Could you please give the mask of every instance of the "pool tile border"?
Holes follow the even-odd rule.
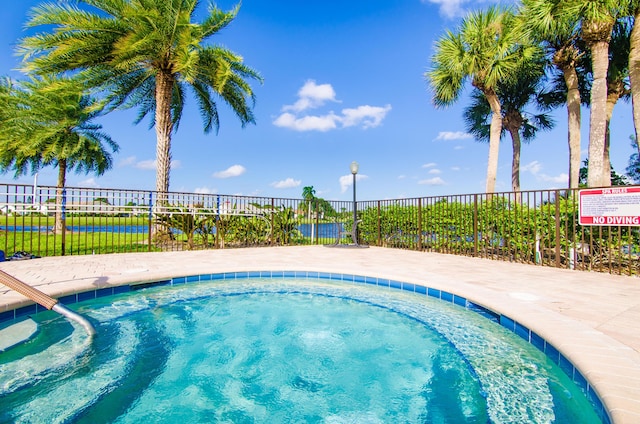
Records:
[[[238,271],[184,276],[151,282],[132,283],[76,293],[58,298],[60,302],[66,305],[141,289],[166,285],[179,285],[203,281],[257,278],[290,278],[313,279],[327,279],[360,284],[366,284],[402,290],[420,294],[454,304],[477,313],[509,330],[541,351],[569,377],[586,395],[604,424],[611,424],[610,416],[598,394],[588,380],[573,363],[554,346],[532,330],[515,320],[507,316],[470,301],[464,297],[442,290],[431,288],[427,286],[387,279],[368,276],[350,274],[309,271]],[[0,313],[0,325],[6,324],[10,321],[18,320],[37,313],[48,310],[37,303]]]

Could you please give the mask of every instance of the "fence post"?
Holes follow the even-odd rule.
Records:
[[[560,216],[559,193],[557,189],[555,192],[555,265],[558,269],[561,265],[560,260],[561,248],[560,225]]]
[[[317,245],[319,241],[319,228],[320,230],[319,223],[319,217],[320,215],[319,210],[318,199],[314,197],[315,207],[315,218],[316,222],[315,229],[315,243],[312,239],[312,243]]]
[[[274,198],[271,198],[271,212],[270,216],[271,220],[271,233],[269,243],[270,246],[273,246],[274,240],[274,219],[275,203]]]
[[[421,215],[422,205],[421,198],[418,198],[418,250],[422,252],[422,213]]]
[[[152,248],[152,229],[153,207],[153,192],[149,192],[149,201],[148,206],[149,204],[148,215],[148,251],[151,252]]]
[[[61,192],[62,197],[61,202],[61,220],[62,224],[61,233],[61,255],[65,257],[66,245],[66,188],[63,188]]]
[[[473,256],[476,257],[478,256],[478,200],[478,195],[474,193],[474,199],[473,222],[473,229],[474,235],[473,233],[474,247]]]
[[[381,237],[382,239],[381,232],[381,210],[380,201],[377,201],[377,244],[379,248],[383,245],[382,242]]]

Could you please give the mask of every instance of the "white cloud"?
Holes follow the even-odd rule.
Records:
[[[466,13],[462,6],[467,0],[421,0],[425,3],[433,3],[439,5],[440,14],[448,18],[462,17]]]
[[[454,150],[460,150],[464,149],[464,146],[458,145],[454,147]]]
[[[361,125],[365,129],[379,126],[386,115],[391,110],[391,106],[388,104],[384,107],[379,107],[364,105],[354,109],[342,109],[343,118],[341,120],[343,127],[347,127]]]
[[[418,181],[418,184],[423,185],[443,185],[446,183],[439,177],[434,177],[434,178],[422,180]]]
[[[271,186],[275,188],[292,188],[297,187],[301,185],[301,180],[295,180],[292,178],[287,178],[287,179],[271,183]]]
[[[286,105],[281,109],[284,111],[289,111],[300,112],[305,110],[319,107],[323,105],[328,101],[334,102],[338,102],[336,99],[336,94],[331,84],[323,84],[317,85],[314,80],[307,80],[303,86],[298,92],[298,100],[292,105]]]
[[[134,156],[130,156],[128,157],[123,159],[118,162],[117,166],[119,167],[132,166],[134,165],[136,161],[136,157]]]
[[[457,166],[452,166],[450,169],[453,171],[460,171],[461,168]]]
[[[93,187],[95,188],[100,187],[95,179],[95,178],[92,177],[85,180],[79,182],[80,186],[85,187]]]
[[[322,132],[334,129],[337,127],[336,123],[341,119],[332,113],[322,116],[305,116],[298,119],[294,114],[288,113],[282,113],[273,123],[277,126],[292,129],[298,131],[322,131]]]
[[[422,164],[422,168],[432,168],[436,166],[437,166],[437,164],[433,162],[429,163],[427,163],[423,165]]]
[[[322,106],[327,102],[339,102],[336,98],[336,93],[330,84],[317,85],[314,80],[308,80],[298,92],[299,99],[292,105],[283,106],[281,114],[273,120],[273,124],[278,127],[287,128],[297,131],[326,131],[355,126],[359,126],[365,129],[378,127],[391,109],[391,105],[387,104],[383,107],[367,105],[363,105],[352,108],[343,108],[339,115],[332,111],[324,114],[308,115],[302,113],[310,109],[314,109]]]
[[[550,176],[545,174],[541,174],[539,177],[540,180],[547,182],[559,183],[563,183],[567,184],[569,179],[569,178],[568,174],[564,173],[559,174],[561,175],[555,176]]]
[[[429,170],[428,173],[429,174],[435,175],[440,174],[441,174],[441,170],[437,169],[434,168],[434,169]]]
[[[445,17],[451,19],[465,16],[470,10],[478,5],[484,6],[487,2],[498,3],[496,0],[422,0],[423,3],[430,3],[438,5],[440,10],[440,14]],[[502,0],[501,3],[515,3],[515,0]]]
[[[238,177],[246,172],[246,168],[241,165],[236,165],[231,166],[225,170],[216,172],[213,175],[214,178],[226,179],[227,178]]]
[[[455,132],[451,132],[446,131],[442,132],[439,132],[437,137],[433,140],[435,141],[440,140],[448,141],[466,139],[470,139],[474,137],[471,134],[459,131]]]
[[[194,193],[201,194],[214,194],[218,193],[218,190],[214,188],[215,189],[211,189],[207,187],[198,187],[194,189]]]
[[[145,160],[134,163],[133,165],[135,168],[145,170],[155,170],[156,168],[156,161],[154,160]]]
[[[353,174],[347,174],[349,175],[340,176],[339,181],[341,188],[341,193],[344,193],[353,183]],[[361,174],[357,174],[356,177],[356,182],[362,180],[366,179],[369,177],[368,176]]]
[[[534,175],[538,174],[542,168],[542,164],[538,161],[534,161],[521,167],[521,171],[525,172],[529,172]]]
[[[557,183],[562,183],[567,184],[569,179],[568,174],[562,173],[556,176],[551,176],[547,174],[539,172],[543,169],[542,164],[538,161],[533,161],[528,164],[519,168],[524,172],[529,172],[536,177],[538,181]]]

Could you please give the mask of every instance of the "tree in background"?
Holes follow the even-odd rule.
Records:
[[[311,219],[311,211],[324,216],[336,216],[335,210],[331,204],[324,199],[315,196],[316,192],[313,186],[304,186],[302,193],[303,200],[299,206],[299,210],[303,210],[308,214],[308,218]]]
[[[607,73],[607,91],[606,114],[605,118],[606,124],[603,151],[603,165],[605,169],[611,168],[610,155],[611,138],[610,125],[615,105],[621,100],[630,100],[631,94],[629,79],[629,60],[630,38],[632,23],[627,19],[619,19],[614,26],[609,44],[609,63]],[[593,78],[592,59],[589,49],[583,46],[584,53],[581,57],[579,68],[581,92],[589,93],[592,88]],[[604,176],[602,184],[608,186],[613,184],[611,178],[613,174],[609,173]],[[590,102],[584,102],[589,106]]]
[[[219,117],[216,101],[221,100],[229,106],[244,125],[255,122],[252,110],[254,95],[248,80],[262,80],[257,72],[244,64],[240,56],[223,47],[205,45],[205,41],[229,24],[237,15],[239,6],[226,13],[211,5],[201,22],[193,22],[198,0],[79,0],[75,2],[46,3],[33,9],[27,27],[42,28],[41,32],[23,39],[18,52],[23,55],[23,70],[32,74],[45,75],[74,73],[79,84],[106,95],[107,109],[136,107],[140,110],[136,124],[149,114],[157,135],[156,156],[157,166],[156,189],[161,195],[169,190],[169,177],[171,157],[171,134],[178,129],[185,102],[187,88],[190,88],[198,104],[206,133],[219,127]]]
[[[610,172],[605,165],[605,140],[607,124],[607,78],[609,63],[609,45],[620,7],[620,0],[594,0],[590,1],[578,0],[558,1],[557,3],[563,14],[580,17],[580,35],[591,52],[593,76],[592,80],[590,104],[591,109],[590,116],[589,150],[588,187],[609,186],[612,181],[608,181]]]
[[[425,74],[433,91],[433,100],[437,106],[449,106],[457,101],[466,81],[470,79],[473,86],[482,92],[491,108],[492,116],[490,127],[486,188],[487,193],[494,193],[497,172],[500,135],[502,130],[502,116],[499,98],[496,91],[499,83],[513,77],[514,73],[520,66],[521,62],[533,56],[538,48],[523,41],[522,32],[517,30],[512,12],[491,6],[487,10],[469,14],[462,22],[457,32],[449,31],[437,41],[430,71]]]
[[[553,122],[547,114],[541,113],[537,114],[527,112],[526,107],[536,106],[537,95],[544,71],[542,57],[538,58],[524,64],[514,80],[499,82],[496,91],[501,105],[502,121],[501,137],[506,131],[510,134],[513,148],[512,163],[512,191],[517,192],[521,191],[520,182],[520,157],[522,140],[527,142],[533,139],[539,130],[547,130],[553,128]],[[472,93],[472,104],[465,109],[464,116],[468,131],[479,141],[488,141],[490,136],[491,109],[484,95],[477,90]]]
[[[612,186],[625,186],[630,184],[626,176],[618,174],[610,164],[610,177]],[[589,161],[590,160],[586,159],[583,161],[583,165],[580,169],[580,186],[584,187],[588,187],[588,173]],[[627,170],[628,173],[628,167]]]
[[[607,76],[607,98],[606,125],[604,155],[603,159],[605,168],[611,168],[610,156],[611,134],[610,125],[613,114],[613,110],[618,101],[622,99],[628,101],[631,97],[631,91],[629,81],[629,61],[630,39],[632,25],[629,20],[618,20],[616,23],[612,32],[612,37],[609,46],[609,64]],[[610,176],[605,176],[605,185],[612,185],[613,183]]]
[[[580,80],[578,70],[579,60],[583,54],[578,47],[576,43],[579,33],[578,20],[576,16],[564,14],[556,7],[558,0],[522,0],[522,6],[519,12],[519,23],[531,39],[541,44],[548,54],[552,75],[554,69],[560,72],[564,86],[564,90],[557,80],[552,76],[552,88],[548,93],[547,98],[544,102],[551,107],[566,105],[568,125],[569,172],[569,188],[577,188],[579,184],[581,136],[580,130],[581,124],[581,99]],[[557,99],[557,93],[562,93],[562,100]]]
[[[6,79],[0,90],[0,104],[4,110],[0,124],[0,171],[5,172],[12,170],[16,178],[30,171],[34,173],[46,166],[58,167],[56,221],[56,230],[61,230],[64,225],[61,212],[63,190],[66,184],[66,173],[70,170],[101,175],[112,166],[112,160],[109,150],[116,153],[118,145],[105,133],[101,131],[102,127],[92,122],[100,113],[100,105],[98,101],[82,93],[72,81],[65,79],[36,78],[30,81],[15,85]]]
[[[316,192],[313,186],[304,186],[303,189],[302,194],[303,200],[305,207],[302,209],[308,209],[313,202],[316,198],[315,196]]]

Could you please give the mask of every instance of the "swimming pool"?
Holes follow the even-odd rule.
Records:
[[[353,276],[350,282],[374,284],[349,284],[324,278],[294,279],[282,272],[275,278],[250,278],[250,273],[217,275],[210,281],[191,285],[192,277],[168,281],[161,288],[157,286],[79,304],[79,310],[95,322],[99,334],[92,346],[82,332],[50,313],[35,315],[44,330],[32,341],[0,355],[0,401],[9,406],[0,415],[2,421],[93,422],[99,417],[110,422],[138,422],[144,419],[174,421],[179,419],[237,422],[247,421],[270,422],[297,420],[312,422],[405,422],[426,421],[461,422],[513,421],[540,422],[601,422],[583,393],[549,357],[490,319],[500,318],[460,298],[441,291],[438,296],[449,303],[427,297],[427,289],[392,281],[380,288],[377,280]],[[417,293],[389,289],[390,287],[411,289]]]

